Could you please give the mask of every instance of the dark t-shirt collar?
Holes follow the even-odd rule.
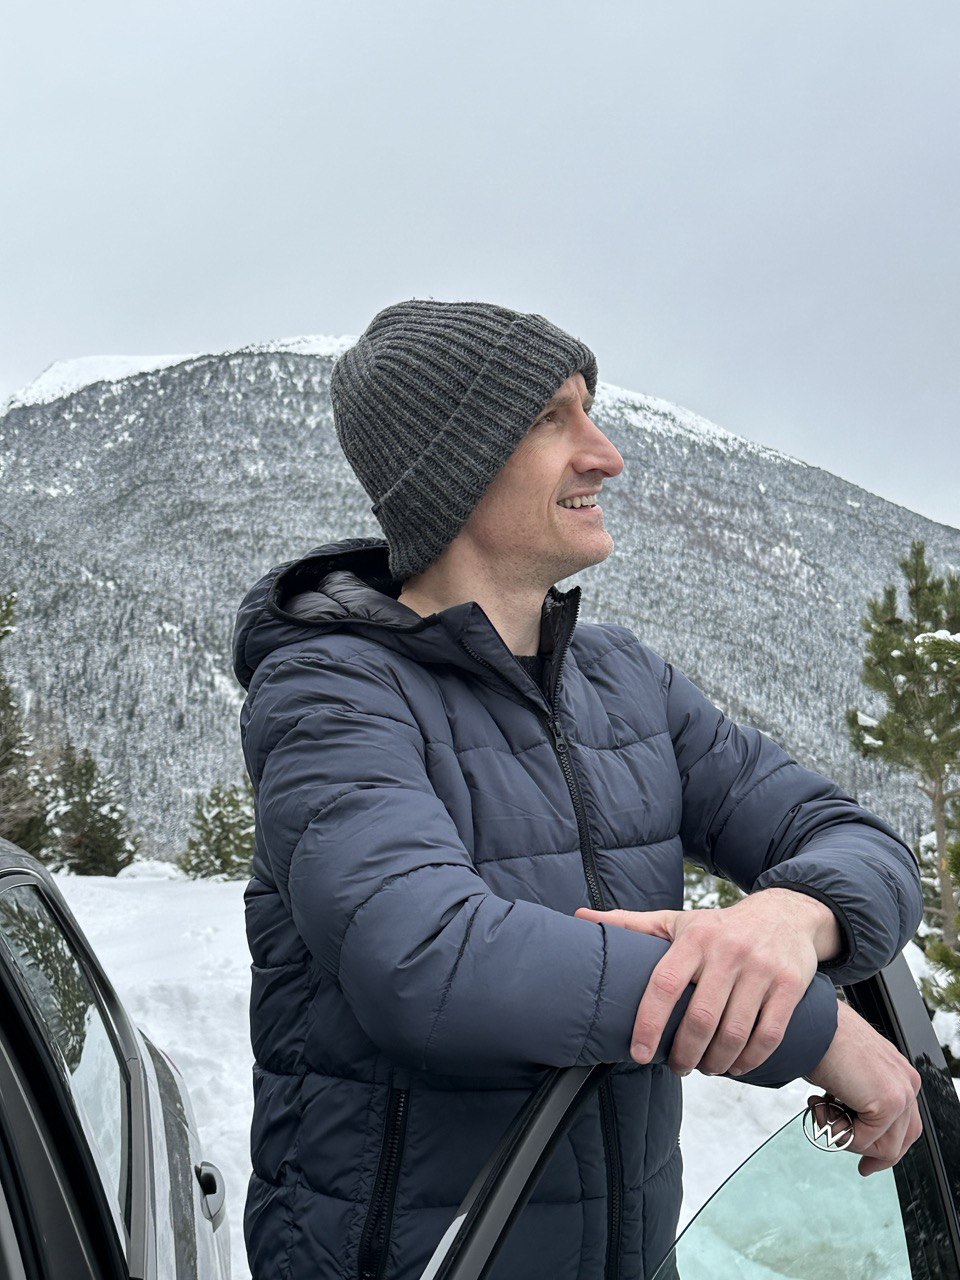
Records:
[[[513,655],[519,663],[540,687],[543,688],[544,655],[541,652],[534,655]]]

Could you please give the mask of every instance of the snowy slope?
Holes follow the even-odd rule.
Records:
[[[250,1165],[248,1142],[252,1057],[248,1036],[249,962],[243,926],[242,885],[150,877],[147,867],[139,874],[110,878],[57,876],[59,887],[105,967],[129,1013],[143,1030],[170,1054],[188,1082],[206,1154],[226,1175],[234,1260],[234,1280],[248,1280],[242,1233],[242,1207]],[[810,1089],[802,1080],[778,1090],[761,1089],[693,1073],[684,1083],[684,1118],[680,1137],[685,1165],[682,1227],[717,1187],[767,1136],[804,1108]]]

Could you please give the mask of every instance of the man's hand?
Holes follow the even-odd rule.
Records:
[[[708,1074],[743,1074],[764,1062],[780,1043],[795,1008],[811,982],[819,960],[828,958],[840,948],[839,930],[830,908],[808,895],[777,887],[752,894],[730,907],[681,911],[664,910],[647,912],[577,910],[576,917],[627,928],[669,940],[672,945],[654,969],[637,1011],[630,1054],[640,1064],[651,1061],[678,998],[691,981],[697,986],[674,1038],[668,1065],[683,1076],[696,1067]]]
[[[827,1054],[805,1080],[828,1091],[856,1113],[854,1141],[846,1149],[862,1156],[857,1169],[863,1177],[896,1164],[923,1131],[916,1098],[921,1082],[919,1074],[899,1051],[842,1001],[838,1007],[838,1028]]]

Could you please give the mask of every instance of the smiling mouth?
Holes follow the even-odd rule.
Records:
[[[584,506],[577,508],[571,508],[563,507],[560,503],[555,504],[562,510],[574,515],[585,515],[597,512],[603,512],[602,506],[598,503],[591,506]]]

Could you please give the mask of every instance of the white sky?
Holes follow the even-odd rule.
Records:
[[[808,0],[796,7],[756,0],[406,0],[190,0],[39,2],[7,13],[0,62],[0,163],[6,197],[0,206],[0,398],[33,378],[52,362],[77,356],[207,351],[302,333],[359,333],[379,307],[405,297],[478,298],[544,314],[593,346],[603,380],[675,401],[738,433],[783,450],[946,523],[960,526],[960,6],[954,1]]]

